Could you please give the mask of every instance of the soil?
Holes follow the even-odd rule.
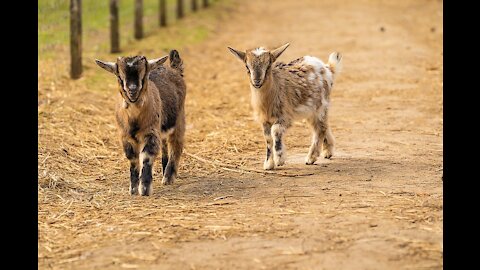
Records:
[[[129,196],[128,165],[117,139],[114,117],[115,77],[100,82],[95,86],[109,91],[84,90],[81,80],[70,83],[64,76],[54,80],[40,70],[39,95],[38,216],[39,220],[38,265],[40,269],[118,269],[127,268],[152,269],[443,269],[443,93],[443,1],[316,1],[312,0],[258,1],[235,1],[234,8],[224,9],[212,36],[202,42],[178,48],[184,61],[188,93],[186,102],[187,122],[186,145],[177,181],[172,186],[161,186],[161,165],[157,161],[153,195],[149,197]],[[287,151],[286,165],[274,171],[296,177],[257,172],[262,170],[265,148],[260,124],[253,120],[250,104],[250,91],[244,66],[227,51],[227,46],[243,49],[259,46],[275,47],[287,42],[291,44],[279,60],[287,62],[303,55],[312,55],[326,61],[330,52],[339,51],[343,54],[343,71],[338,77],[331,96],[330,122],[336,141],[336,152],[331,160],[319,159],[313,167],[304,164],[310,141],[310,130],[305,122],[299,121],[288,131],[285,140]],[[103,72],[89,64],[85,73]]]

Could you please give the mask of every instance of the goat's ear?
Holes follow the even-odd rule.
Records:
[[[160,66],[168,59],[168,55],[160,58],[149,60],[148,61],[148,66],[150,71],[154,70]]]
[[[275,62],[277,58],[278,60],[278,58],[286,49],[286,48],[291,44],[287,43],[286,44],[280,47],[275,49],[270,52],[273,57],[273,58]]]
[[[116,74],[117,67],[116,69],[116,63],[112,62],[106,62],[96,59],[95,60],[96,64],[107,71],[112,73],[115,74]]]
[[[239,51],[230,47],[227,47],[233,55],[240,59],[243,62],[245,62],[245,54],[247,53],[240,51]]]

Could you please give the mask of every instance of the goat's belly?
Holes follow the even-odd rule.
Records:
[[[311,106],[305,105],[300,105],[295,108],[294,109],[294,118],[296,118],[296,119],[308,117],[314,114],[316,109]]]
[[[327,103],[317,108],[311,106],[301,105],[297,106],[294,110],[295,114],[294,115],[294,119],[297,120],[314,117],[318,118],[319,120],[323,120],[328,109],[328,103]]]
[[[162,139],[166,139],[168,136],[172,135],[175,130],[175,128],[173,127],[171,128],[170,128],[164,131],[163,130],[160,132],[160,136]]]

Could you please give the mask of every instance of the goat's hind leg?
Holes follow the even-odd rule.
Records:
[[[316,117],[314,117],[309,121],[311,126],[312,126],[312,142],[310,147],[309,152],[306,158],[306,164],[309,165],[313,165],[316,161],[320,154],[322,147],[322,143],[324,142],[326,134],[326,129],[327,131],[325,124]]]
[[[166,139],[162,139],[161,141],[162,145],[161,147],[162,157],[162,175],[165,175],[166,167],[168,163],[169,158],[168,157],[168,150],[167,141]]]
[[[324,158],[329,159],[332,157],[334,151],[335,139],[332,133],[330,126],[328,126],[326,131],[326,135],[324,140],[323,143],[323,150],[321,154]]]
[[[167,143],[168,141],[168,147],[169,153],[168,162],[166,166],[162,181],[162,184],[167,185],[171,184],[175,181],[178,171],[179,162],[183,151],[184,137],[185,132],[184,127],[176,127],[174,132],[168,136]]]

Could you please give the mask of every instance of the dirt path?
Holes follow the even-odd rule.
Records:
[[[73,89],[70,95],[52,94],[53,104],[39,109],[39,267],[59,269],[111,269],[128,268],[151,269],[441,269],[443,256],[442,127],[443,26],[442,21],[443,5],[442,1],[325,1],[242,1],[235,10],[228,10],[212,37],[200,44],[189,46],[180,51],[186,64],[188,129],[186,151],[204,158],[260,169],[263,161],[264,143],[260,127],[251,117],[249,88],[243,66],[228,53],[226,45],[241,49],[258,45],[277,46],[288,41],[292,43],[279,61],[288,61],[303,55],[313,55],[325,60],[330,52],[337,50],[343,52],[344,68],[332,93],[331,124],[337,143],[333,160],[319,160],[315,166],[307,166],[303,163],[310,141],[310,133],[305,123],[296,123],[286,136],[287,164],[280,172],[314,175],[294,178],[226,170],[185,156],[180,170],[181,176],[173,186],[162,187],[157,180],[151,198],[129,197],[128,192],[128,168],[115,138],[112,93],[83,93]],[[107,83],[113,89],[114,79]],[[161,173],[157,165],[156,178]]]

